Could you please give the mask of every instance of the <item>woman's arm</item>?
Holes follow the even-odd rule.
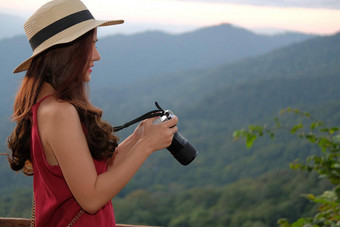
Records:
[[[124,141],[120,143],[116,149],[115,149],[113,157],[109,159],[107,163],[109,169],[113,166],[118,164],[119,163],[123,160],[124,160],[126,156],[133,147],[141,137],[142,136],[143,128],[143,122],[141,122],[131,135],[124,140]]]
[[[153,124],[153,119],[148,119],[143,122],[142,135],[135,144],[133,139],[129,140],[123,145],[122,154],[125,154],[112,166],[104,173],[98,176],[95,168],[86,140],[77,111],[71,104],[63,102],[61,103],[55,102],[48,113],[50,114],[39,119],[43,124],[42,136],[44,137],[48,147],[53,151],[67,183],[76,200],[84,210],[90,213],[95,213],[117,194],[129,181],[134,175],[152,152],[162,149],[170,145],[174,134],[177,130],[177,127],[170,128],[178,123],[176,118],[161,124]]]

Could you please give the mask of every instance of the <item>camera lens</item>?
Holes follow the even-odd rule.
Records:
[[[183,165],[187,165],[191,163],[195,158],[197,154],[197,150],[187,139],[183,137],[180,133],[176,132],[174,136],[173,140],[170,146],[167,148],[176,159],[178,161]]]

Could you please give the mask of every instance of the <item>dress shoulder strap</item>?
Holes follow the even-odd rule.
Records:
[[[53,95],[51,94],[45,96],[37,102],[36,105],[40,105],[40,103],[41,103],[46,99],[51,96]]]

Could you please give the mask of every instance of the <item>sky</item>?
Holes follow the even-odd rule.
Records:
[[[148,30],[161,30],[172,33],[179,33],[203,27],[217,25],[223,23],[230,23],[234,25],[264,33],[280,32],[285,30],[296,31],[313,34],[328,35],[340,32],[340,0],[282,0],[278,1],[272,0],[119,0],[82,0],[90,10],[96,19],[124,19],[126,24],[115,27],[114,31],[118,33],[133,33]],[[5,13],[19,16],[26,19],[47,0],[0,0],[0,13]],[[113,29],[111,28],[104,28],[103,32],[110,32],[106,29]]]

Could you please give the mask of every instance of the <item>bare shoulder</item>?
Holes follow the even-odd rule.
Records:
[[[39,120],[56,124],[59,124],[63,122],[78,121],[79,121],[79,117],[76,108],[71,104],[65,101],[61,101],[56,99],[55,97],[52,97],[48,99],[43,101],[40,105],[38,112],[38,116]]]
[[[60,159],[60,154],[72,154],[69,149],[71,146],[75,146],[81,143],[85,148],[82,150],[86,149],[86,141],[78,113],[75,107],[70,103],[57,100],[53,97],[50,97],[42,102],[39,107],[38,112],[38,128],[44,149],[47,160],[51,165],[60,165],[60,160],[58,160],[58,154]],[[64,146],[67,144],[67,147]]]

